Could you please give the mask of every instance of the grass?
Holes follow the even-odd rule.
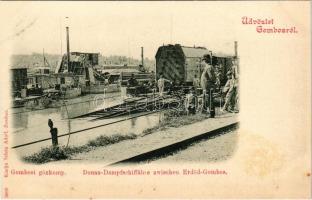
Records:
[[[132,134],[126,135],[117,134],[109,136],[102,135],[94,139],[89,141],[87,144],[80,146],[73,147],[69,146],[69,147],[64,146],[50,147],[43,148],[37,153],[21,158],[26,162],[40,164],[45,163],[56,160],[63,160],[71,158],[71,156],[78,153],[87,152],[97,147],[101,147],[106,146],[120,142],[124,140],[135,139],[139,136],[138,135]],[[207,119],[207,115],[202,114],[190,115],[186,116],[184,111],[174,110],[169,110],[164,113],[164,117],[162,121],[157,125],[153,127],[145,129],[140,136],[143,137],[158,131],[162,131],[167,129],[171,127],[175,127],[175,128],[190,124]]]
[[[208,118],[208,116],[204,114],[188,115],[188,116],[184,113],[186,112],[175,110],[171,110],[164,113],[164,119],[157,125],[153,127],[145,129],[142,133],[141,137],[142,136],[148,135],[158,131],[162,131],[167,129],[171,127],[173,127],[175,128],[191,124],[197,122],[201,121]]]
[[[69,146],[69,147],[64,146],[50,147],[42,148],[38,153],[32,154],[33,155],[22,157],[25,162],[40,164],[48,162],[55,160],[63,160],[68,159],[73,155],[78,153],[87,152],[95,148],[96,147],[105,146],[117,143],[121,141],[131,139],[135,139],[137,136],[134,134],[126,135],[114,134],[116,135],[106,136],[102,135],[93,140],[91,140],[85,145],[74,147]]]
[[[97,139],[89,141],[87,144],[87,146],[94,147],[105,146],[111,144],[117,143],[121,141],[130,139],[134,139],[138,136],[134,134],[129,134],[131,135],[113,135],[108,137],[106,136],[99,136]]]

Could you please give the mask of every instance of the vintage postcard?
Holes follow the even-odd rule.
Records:
[[[309,1],[205,1],[85,2],[28,2],[0,2],[1,126],[1,194],[3,199],[26,198],[194,198],[311,198],[311,5]]]

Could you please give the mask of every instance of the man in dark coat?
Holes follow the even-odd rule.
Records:
[[[204,97],[204,104],[203,111],[209,111],[211,117],[213,118],[215,114],[215,110],[213,96],[212,94],[216,79],[214,69],[212,65],[210,65],[211,61],[210,55],[209,57],[204,58],[204,59],[201,63],[203,71],[201,77],[201,82],[200,82]]]

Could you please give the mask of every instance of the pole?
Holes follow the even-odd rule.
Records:
[[[220,87],[220,97],[219,104],[220,102],[219,107],[220,111],[221,109],[222,104],[221,106],[222,103],[221,101],[222,99],[222,89]]]
[[[235,57],[239,56],[238,55],[237,48],[237,41],[234,41],[234,49]]]
[[[67,50],[67,64],[68,62],[67,69],[69,73],[70,71],[70,51],[69,36],[69,28],[67,23],[66,30],[66,34]],[[65,92],[63,101],[65,104],[66,111],[67,113],[68,121],[69,135],[66,146],[66,148],[69,144],[71,133],[70,135],[71,131],[71,128],[69,116],[68,110],[64,99],[65,99],[66,90]],[[65,18],[68,19],[68,17]]]
[[[63,56],[62,51],[62,27],[61,18],[60,20],[60,55]]]
[[[44,48],[43,49],[43,67],[45,67],[45,61]]]
[[[144,49],[145,48],[141,47],[141,59],[142,69],[144,66]]]
[[[70,51],[69,36],[69,28],[67,25],[66,30],[66,32],[67,36],[66,34],[67,44],[67,63],[68,63],[67,67],[68,73],[70,69]]]
[[[234,48],[236,60],[237,70],[238,74],[239,72],[239,66],[238,51],[238,43],[236,40],[234,43]]]
[[[173,29],[173,16],[171,12],[170,19],[170,42],[172,45],[172,41]]]

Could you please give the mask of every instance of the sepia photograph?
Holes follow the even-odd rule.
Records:
[[[311,46],[310,1],[164,1],[100,1],[88,2],[84,1],[46,2],[29,1],[25,2],[0,2],[0,50],[1,117],[1,155],[2,179],[1,194],[4,199],[17,198],[84,198],[88,199],[103,198],[188,198],[217,198],[311,198]]]
[[[180,21],[180,16],[171,13],[163,18],[167,18],[166,27],[162,35],[151,35],[147,32],[151,23],[155,24],[155,28],[164,25],[156,21],[137,20],[136,15],[129,14],[129,24],[135,24],[139,29],[130,30],[118,22],[116,27],[114,18],[104,20],[92,17],[82,20],[69,16],[49,18],[30,19],[30,30],[22,34],[20,41],[16,43],[11,59],[11,106],[13,121],[12,133],[13,139],[13,148],[23,161],[36,164],[64,160],[69,162],[100,161],[109,165],[130,162],[177,162],[202,161],[211,162],[228,159],[235,151],[237,136],[239,105],[239,43],[228,38],[217,41],[215,46],[205,41],[214,39],[189,37],[187,41],[179,38],[182,34],[176,30],[180,28],[174,23]],[[32,39],[39,37],[41,41],[34,44]],[[213,143],[213,148],[204,148],[208,143]],[[19,27],[23,28],[28,22],[22,21]],[[126,33],[113,35],[125,29]],[[116,41],[108,40],[113,36]]]

